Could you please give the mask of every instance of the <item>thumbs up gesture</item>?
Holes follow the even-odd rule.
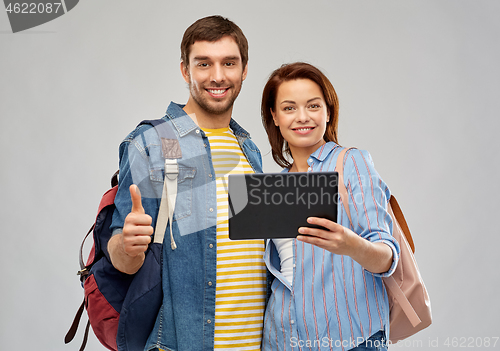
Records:
[[[145,214],[144,207],[143,209],[141,194],[139,189],[136,184],[132,184],[129,189],[131,198],[132,204],[131,212],[134,213],[141,214]]]
[[[130,212],[125,219],[122,234],[123,244],[123,251],[128,255],[132,257],[138,256],[146,251],[151,240],[151,236],[154,231],[153,227],[151,226],[152,220],[151,216],[146,214],[142,205],[141,195],[138,187],[134,184],[132,184],[129,189],[132,202],[132,207]]]

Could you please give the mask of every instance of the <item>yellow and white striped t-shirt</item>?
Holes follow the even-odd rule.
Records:
[[[245,240],[231,241],[228,236],[228,210],[227,195],[228,174],[254,173],[242,151],[232,131],[228,128],[221,129],[203,129],[209,140],[216,179],[217,195],[217,268],[215,327],[215,333],[214,346],[215,350],[232,350],[249,351],[260,350],[261,343],[266,289],[266,271],[263,259],[264,247],[264,240]]]

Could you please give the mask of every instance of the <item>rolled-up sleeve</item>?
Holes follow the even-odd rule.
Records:
[[[349,199],[349,204],[353,228],[350,228],[362,237],[374,243],[378,242],[382,242],[388,245],[391,249],[393,253],[393,261],[390,269],[386,272],[374,275],[383,277],[390,276],[396,268],[399,258],[400,249],[397,240],[392,236],[393,226],[393,221],[387,209],[387,205],[391,195],[388,187],[375,170],[371,156],[367,151],[355,149],[350,149],[346,155],[344,169],[344,180],[348,191]]]

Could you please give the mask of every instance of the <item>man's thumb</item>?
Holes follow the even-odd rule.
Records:
[[[129,189],[131,197],[132,205],[132,207],[131,212],[143,214],[145,213],[144,209],[142,205],[141,194],[139,189],[136,184],[132,184]]]

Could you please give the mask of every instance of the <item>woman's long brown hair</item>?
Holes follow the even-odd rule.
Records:
[[[327,77],[317,68],[310,64],[302,62],[298,62],[283,65],[272,73],[265,86],[263,91],[261,109],[262,122],[267,133],[272,150],[272,156],[276,163],[283,167],[289,168],[291,165],[286,156],[292,157],[288,144],[281,134],[279,128],[275,125],[271,111],[275,111],[276,98],[280,85],[284,82],[299,79],[308,79],[316,83],[321,88],[327,107],[328,112],[330,117],[323,138],[327,142],[332,141],[338,144],[337,135],[338,124],[339,104],[336,92],[333,86]]]

